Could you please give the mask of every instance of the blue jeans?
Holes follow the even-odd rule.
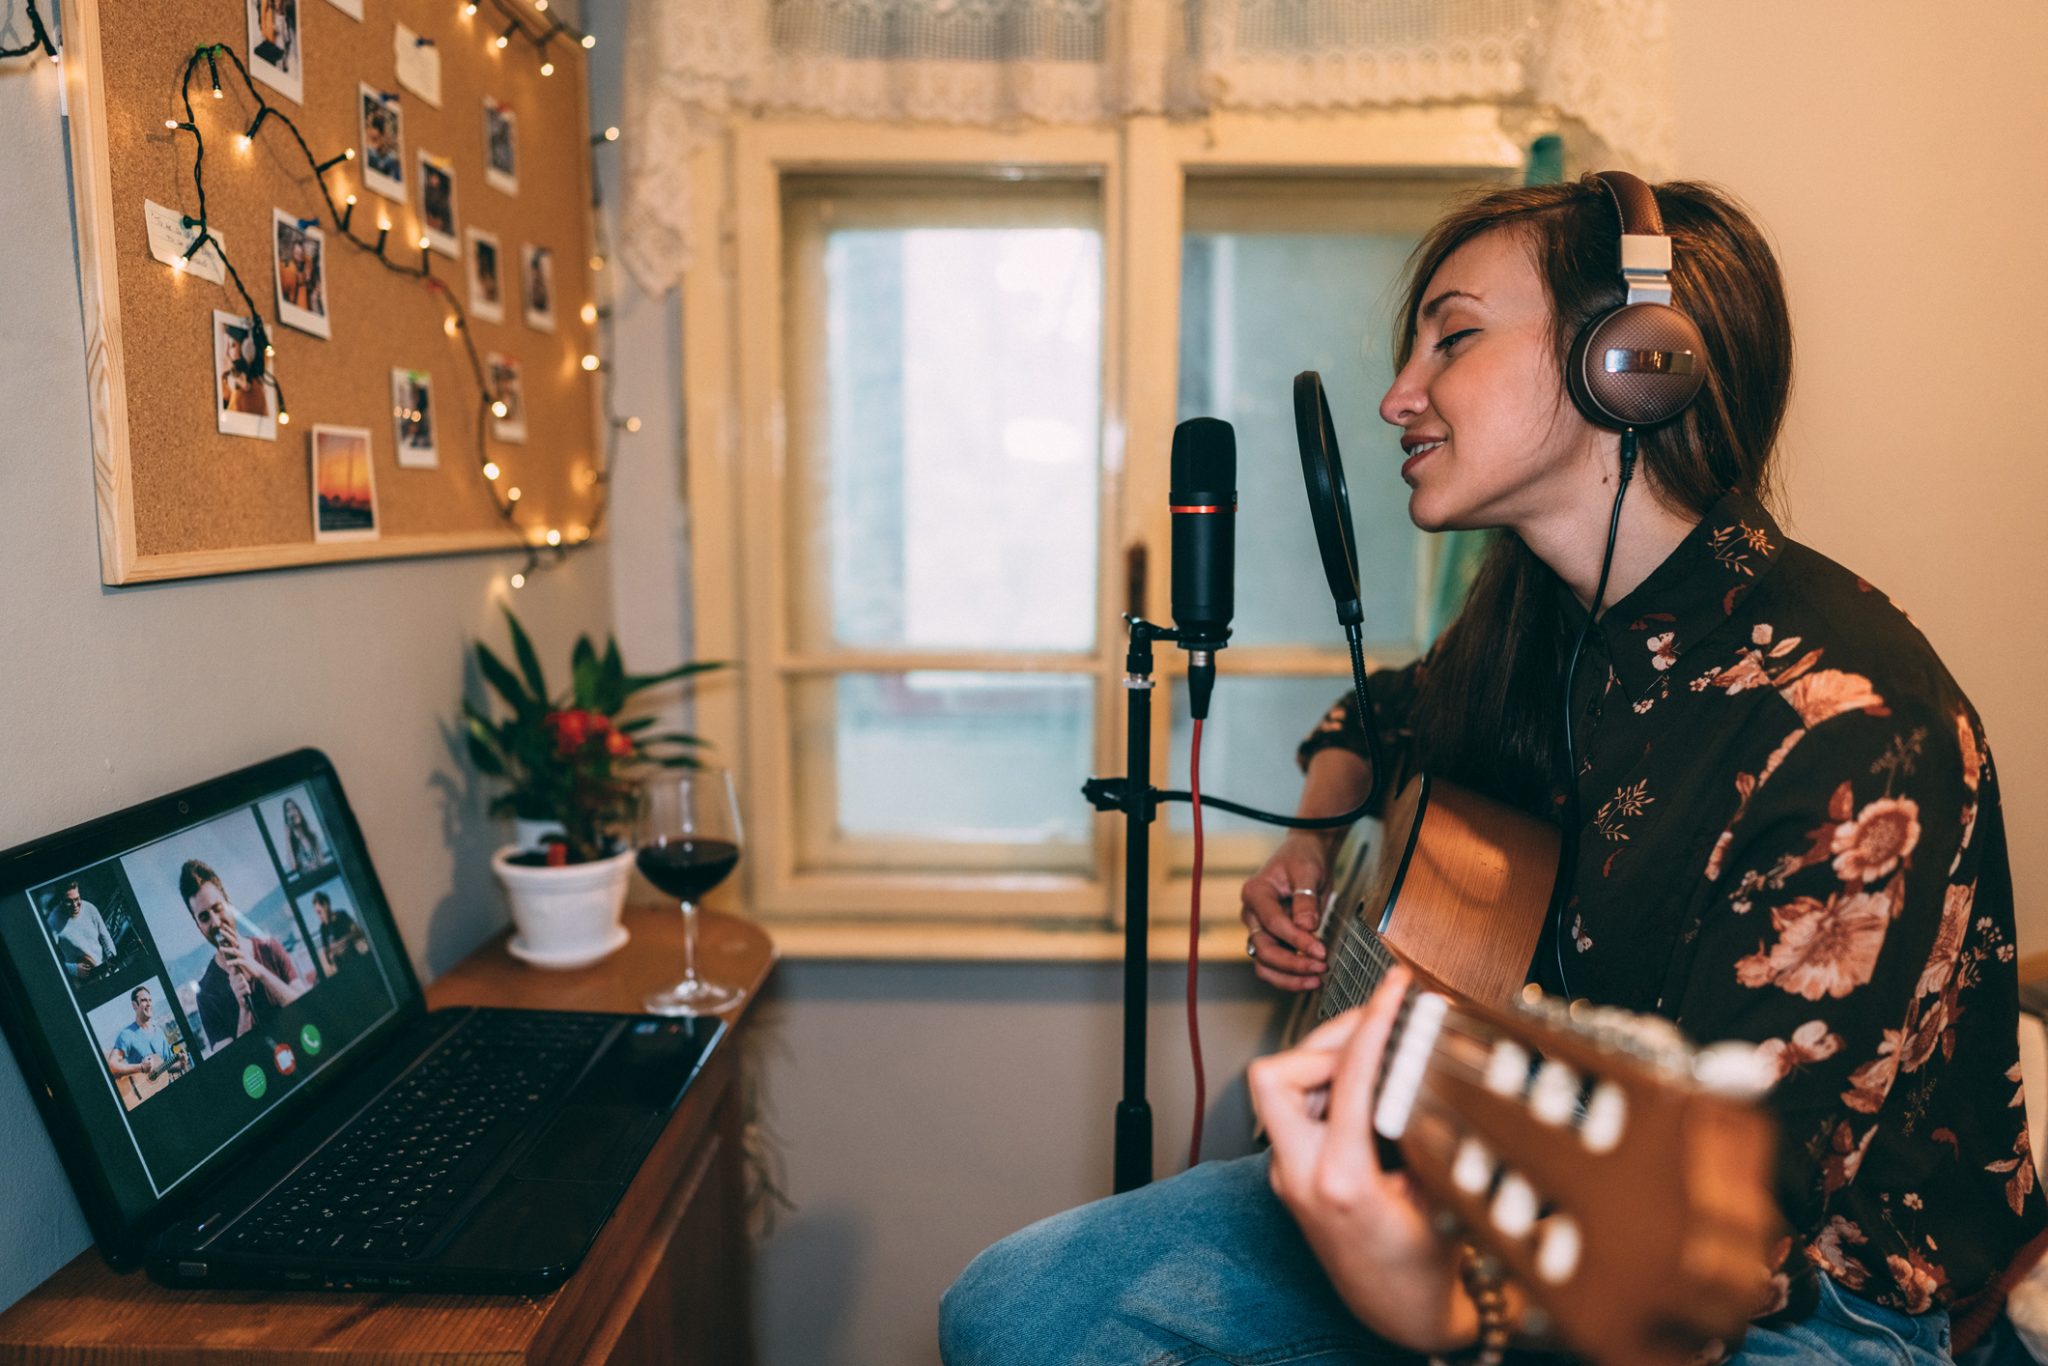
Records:
[[[940,1345],[945,1366],[1188,1366],[1193,1363],[1229,1363],[1233,1366],[1422,1366],[1423,1358],[1378,1338],[1346,1309],[1268,1182],[1266,1156],[1203,1164],[1184,1174],[1046,1219],[989,1247],[972,1262],[941,1300]],[[1750,1331],[1734,1366],[1774,1363],[1838,1363],[1842,1366],[1950,1366],[1948,1317],[1941,1311],[1912,1317],[1870,1303],[1823,1280],[1819,1311],[1795,1325]]]

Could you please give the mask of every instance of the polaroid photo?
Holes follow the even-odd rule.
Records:
[[[310,436],[315,541],[326,542],[376,539],[378,532],[372,469],[370,433],[368,429],[315,425]]]
[[[252,76],[295,102],[303,102],[303,55],[299,8],[300,0],[244,0],[248,20],[249,54],[248,68]]]
[[[518,189],[517,116],[511,106],[486,96],[483,101],[484,125],[484,145],[486,156],[486,181],[492,187],[508,195],[517,195]]]
[[[327,0],[333,7],[357,21],[362,21],[364,17],[363,0]]]
[[[434,156],[423,150],[418,153],[420,208],[423,232],[431,248],[451,258],[460,258],[460,246],[457,222],[454,164],[451,159]]]
[[[436,422],[431,395],[431,380],[427,372],[395,368],[391,372],[391,381],[395,444],[398,465],[408,468],[438,468]]]
[[[398,93],[377,90],[367,84],[359,84],[360,115],[359,119],[364,183],[367,189],[396,202],[404,202],[406,198],[401,108]]]
[[[470,314],[472,318],[492,322],[503,322],[504,316],[505,274],[499,238],[496,234],[473,228],[467,230],[468,244],[467,265]]]
[[[275,391],[268,380],[265,359],[255,341],[251,319],[215,309],[212,314],[213,348],[218,432],[223,434],[275,441],[277,433]]]
[[[325,340],[332,335],[325,284],[324,232],[310,219],[296,219],[282,210],[274,210],[274,272],[279,322]]]
[[[556,329],[556,312],[554,282],[554,254],[551,248],[526,243],[521,249],[521,266],[525,322],[529,327],[552,334]]]
[[[510,443],[525,443],[527,436],[521,363],[515,358],[492,352],[486,356],[486,367],[494,403],[492,426],[492,434],[495,439]],[[504,410],[501,416],[496,410],[496,405],[502,405]]]
[[[437,109],[442,105],[440,52],[434,41],[417,33],[401,21],[395,24],[393,39],[395,77],[400,85]]]

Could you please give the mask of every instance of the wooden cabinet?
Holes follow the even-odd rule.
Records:
[[[578,1272],[560,1290],[542,1298],[168,1290],[137,1274],[117,1275],[90,1248],[0,1317],[0,1363],[268,1363],[318,1360],[324,1366],[364,1363],[574,1363],[578,1366],[748,1366],[752,1361],[749,1260],[745,1229],[741,1063],[745,1016],[773,965],[774,947],[752,923],[705,911],[699,963],[705,975],[748,985],[748,996],[728,1017],[730,1025]],[[673,907],[629,908],[630,944],[600,964],[572,972],[546,972],[520,965],[496,939],[428,989],[429,1005],[485,1004],[632,1012],[641,996],[681,975],[680,919]]]

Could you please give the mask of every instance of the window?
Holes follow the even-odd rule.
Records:
[[[1418,650],[1431,575],[1374,408],[1388,380],[1387,314],[1407,251],[1450,194],[1516,172],[1512,146],[1413,112],[1329,119],[1315,163],[1303,164],[1298,121],[998,133],[759,119],[734,133],[728,183],[711,164],[697,186],[729,204],[730,254],[694,268],[685,286],[685,373],[699,651],[740,659],[739,687],[703,695],[701,727],[741,758],[749,908],[785,922],[901,922],[1024,926],[1111,951],[1122,908],[1122,824],[1082,801],[1082,779],[1123,770],[1125,608],[1168,621],[1167,451],[1177,417],[1212,414],[1236,425],[1239,451],[1237,614],[1205,740],[1205,789],[1291,809],[1294,743],[1341,689],[1349,666],[1312,547],[1293,436],[1290,379],[1301,368],[1323,372],[1343,437],[1368,591],[1367,638],[1376,659],[1399,660]],[[1234,925],[1236,881],[1271,848],[1272,831],[1212,816],[1207,911]],[[1153,699],[1154,783],[1185,786],[1182,658],[1161,650]],[[1176,806],[1154,828],[1152,910],[1163,919],[1185,907],[1188,812]]]

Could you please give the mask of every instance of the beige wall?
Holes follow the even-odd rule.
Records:
[[[2023,953],[2048,951],[2048,709],[2040,697],[2048,655],[2038,611],[2048,587],[2048,251],[2048,72],[2048,8],[2029,0],[1854,4],[1844,0],[1675,0],[1680,173],[1722,182],[1746,199],[1770,230],[1787,273],[1797,334],[1795,395],[1784,449],[1790,530],[1889,593],[1920,625],[1984,715],[2004,786]]]

